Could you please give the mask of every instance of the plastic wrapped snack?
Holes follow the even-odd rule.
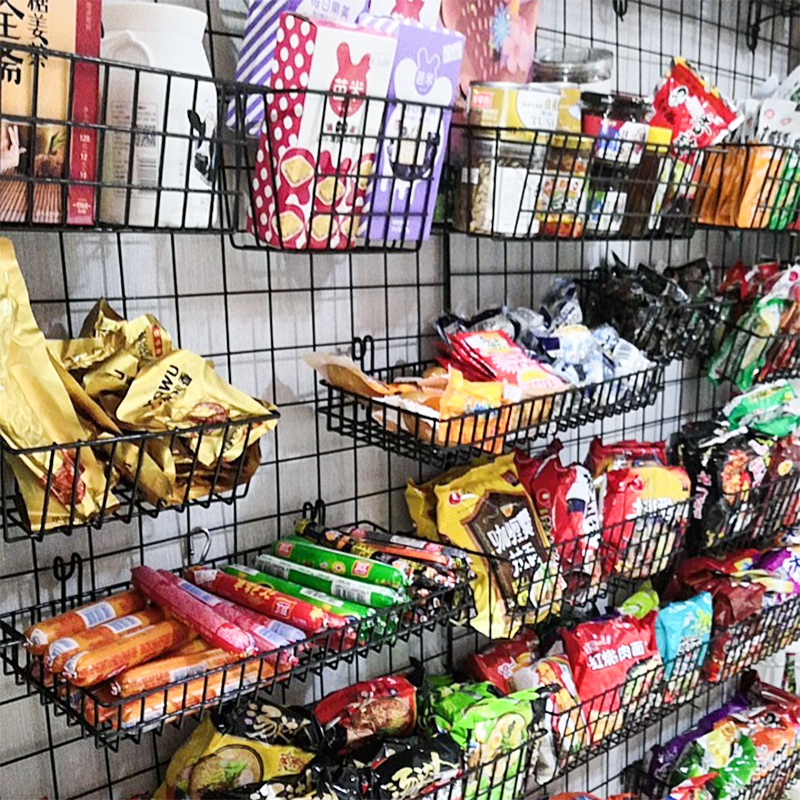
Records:
[[[645,466],[628,469],[613,470],[605,475],[605,484],[601,491],[601,505],[603,518],[602,545],[603,570],[606,576],[616,575],[630,579],[642,579],[667,568],[676,550],[676,545],[682,541],[688,517],[688,500],[690,496],[690,479],[682,467]]]
[[[446,675],[427,679],[420,692],[419,709],[419,729],[430,735],[449,732],[458,718],[471,706],[483,700],[499,696],[499,691],[488,682],[472,683],[458,683],[451,677]]]
[[[649,702],[656,702],[650,695],[653,688],[659,685],[663,676],[663,664],[656,645],[653,613],[641,620],[631,617],[613,617],[582,623],[571,630],[562,630],[562,638],[579,696],[583,702],[590,727],[592,743],[596,743],[623,726],[626,713],[634,713]]]
[[[489,682],[505,696],[515,690],[514,678],[517,671],[531,666],[534,661],[539,642],[535,632],[527,628],[522,630],[512,639],[494,642],[480,652],[468,655],[465,670],[476,680]],[[518,686],[517,688],[533,688]]]
[[[199,800],[205,790],[234,788],[278,777],[301,773],[313,757],[312,753],[291,745],[267,744],[246,736],[232,735],[225,732],[223,722],[212,715],[206,718],[171,759],[164,781],[154,795],[155,800],[176,800],[181,797]]]
[[[313,709],[314,716],[322,728],[331,749],[338,751],[362,746],[374,738],[409,735],[413,730],[417,720],[416,689],[405,676],[390,676],[361,682],[332,693],[316,704]]]
[[[558,611],[563,586],[556,553],[545,533],[520,481],[513,463],[513,455],[497,458],[494,463],[474,468],[448,484],[436,487],[439,534],[445,542],[486,556],[472,558],[472,567],[476,576],[472,583],[477,613],[469,623],[478,631],[494,639],[512,636],[523,622],[540,620]]]

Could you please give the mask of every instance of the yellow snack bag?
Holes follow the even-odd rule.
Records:
[[[469,623],[479,632],[491,638],[507,638],[513,636],[522,624],[533,624],[560,610],[560,601],[564,587],[556,550],[551,544],[520,482],[511,453],[489,464],[473,468],[446,484],[435,487],[439,536],[442,541],[475,553],[482,553],[491,558],[472,556],[472,566],[475,576],[472,585],[477,614]]]
[[[0,239],[0,406],[3,410],[0,420],[0,435],[12,448],[36,448],[58,443],[66,444],[86,439],[86,432],[74,409],[68,393],[50,360],[45,340],[34,319],[27,291],[12,244],[8,239]],[[80,522],[88,519],[99,510],[106,487],[105,477],[90,448],[83,448],[76,468],[74,450],[56,451],[52,459],[49,452],[33,453],[7,458],[19,483],[30,524],[34,529],[55,527],[69,522],[70,513],[64,505],[75,505],[74,521]],[[44,520],[45,485],[51,469],[50,495]],[[107,500],[114,506],[117,502],[111,495]]]
[[[124,424],[149,431],[182,430],[202,424],[244,419],[266,413],[274,407],[256,400],[223,381],[214,371],[211,365],[198,355],[185,350],[173,350],[164,357],[150,362],[138,372],[116,412],[117,419]],[[250,446],[275,426],[275,419],[251,425],[240,425],[230,428],[226,434],[223,428],[206,431],[200,440],[197,436],[187,437],[199,442],[197,456],[200,463],[211,468],[220,457],[226,461],[234,461],[243,453],[246,441]]]
[[[206,716],[189,738],[174,754],[167,768],[164,781],[154,794],[154,800],[171,800],[184,797],[199,800],[205,791],[213,789],[233,789],[253,783],[261,783],[274,778],[301,773],[315,755],[292,745],[268,744],[253,738],[223,733],[215,727],[211,716]]]
[[[503,435],[508,427],[509,410],[501,408],[504,404],[503,395],[504,387],[501,382],[475,382],[464,379],[463,372],[451,367],[447,386],[439,402],[440,423],[437,429],[437,443],[442,445],[464,443],[472,443],[484,450],[495,453],[501,453],[503,448]],[[497,408],[489,414],[482,414],[475,418],[469,417],[463,420],[457,420],[448,425],[445,420]]]

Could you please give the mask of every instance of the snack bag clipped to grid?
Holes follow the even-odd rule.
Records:
[[[265,743],[254,737],[226,734],[226,720],[212,714],[207,716],[171,759],[164,781],[154,795],[154,800],[176,800],[180,798],[200,799],[205,790],[231,789],[272,778],[301,773],[315,755],[292,745]]]
[[[189,351],[173,350],[162,358],[148,364],[138,372],[117,411],[117,418],[123,423],[150,431],[182,430],[200,424],[226,421],[264,414],[275,409],[271,405],[255,400],[222,380],[214,371],[209,362]],[[226,432],[224,428],[206,431],[199,444],[198,461],[206,467],[213,467],[220,458],[225,462],[232,462],[242,455],[246,446],[252,445],[264,434],[275,427],[275,419],[270,419],[256,424],[235,426]]]
[[[491,638],[506,638],[514,635],[523,623],[540,621],[559,610],[564,581],[559,572],[558,559],[522,486],[510,454],[484,466],[477,467],[449,483],[435,488],[437,499],[437,516],[440,538],[447,543],[484,556],[471,559],[475,578],[471,581],[477,614],[469,623],[478,631]]]
[[[592,743],[596,743],[623,726],[626,713],[634,713],[642,707],[653,687],[659,685],[663,674],[662,660],[657,649],[654,625],[655,613],[640,620],[633,617],[616,617],[595,620],[579,624],[573,630],[562,630],[562,638],[577,689],[590,725]]]
[[[616,575],[630,579],[642,579],[666,569],[678,543],[682,541],[689,508],[684,507],[690,496],[690,480],[685,470],[680,467],[645,466],[637,468],[613,470],[607,474],[601,492],[601,505],[603,518],[602,545],[604,575]]]

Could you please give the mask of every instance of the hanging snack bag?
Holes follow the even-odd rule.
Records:
[[[523,484],[532,500],[543,526],[545,533],[555,546],[568,592],[572,595],[579,595],[586,601],[601,582],[601,566],[598,556],[601,535],[599,514],[596,494],[590,473],[585,467],[576,464],[565,467],[561,465],[558,453],[547,454],[542,458],[529,457],[519,452],[515,452],[515,464]]]
[[[657,648],[654,627],[654,614],[641,620],[631,617],[604,618],[580,624],[573,629],[562,631],[562,638],[579,696],[583,702],[590,726],[592,743],[596,743],[623,726],[626,713],[635,713],[648,703],[653,688],[659,685],[663,675],[663,664]]]
[[[529,667],[534,663],[539,641],[537,635],[532,629],[524,628],[513,639],[496,641],[479,653],[467,655],[465,669],[476,680],[489,682],[504,695],[508,695],[515,690],[514,675],[518,670]],[[519,688],[533,688],[531,687],[515,687]]]
[[[552,655],[541,659],[530,666],[517,671],[512,679],[515,690],[536,689],[543,690],[549,687],[550,693],[545,700],[545,722],[555,740],[554,751],[559,754],[559,762],[563,765],[571,754],[587,749],[591,746],[591,732],[584,708],[577,691],[568,659],[563,655]]]
[[[498,691],[493,685],[486,681],[478,683],[456,683],[452,677],[446,675],[427,679],[420,693],[419,728],[429,735],[449,732],[458,719],[473,705],[484,700],[498,697]]]
[[[685,470],[680,467],[645,466],[636,468],[613,470],[607,474],[601,497],[603,525],[602,536],[602,551],[603,569],[606,576],[615,575],[629,579],[642,579],[666,569],[683,537],[688,515],[688,502],[690,495],[690,480]]]
[[[666,683],[665,698],[666,702],[682,702],[683,698],[690,695],[699,682],[711,634],[712,624],[712,596],[707,592],[703,592],[696,597],[687,601],[670,603],[658,612],[655,624],[657,648],[664,664]]]
[[[398,675],[364,681],[331,693],[316,704],[313,709],[314,716],[323,729],[330,748],[338,752],[367,744],[371,739],[378,738],[410,735],[416,723],[416,689],[406,677]]]
[[[513,462],[513,454],[496,459],[494,463],[475,468],[448,484],[436,487],[439,534],[445,542],[482,555],[471,559],[476,578],[471,582],[477,613],[470,623],[476,630],[492,638],[512,637],[522,623],[540,621],[559,609],[563,583],[560,579],[557,555],[545,533],[520,481]]]

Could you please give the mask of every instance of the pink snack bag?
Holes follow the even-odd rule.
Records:
[[[309,19],[296,14],[283,13],[280,20],[269,88],[276,91],[267,93],[267,121],[262,128],[252,188],[252,207],[247,228],[268,244],[289,249],[340,249],[353,246],[357,233],[359,215],[371,180],[386,104],[366,97],[386,98],[396,47],[396,40],[382,33]]]

